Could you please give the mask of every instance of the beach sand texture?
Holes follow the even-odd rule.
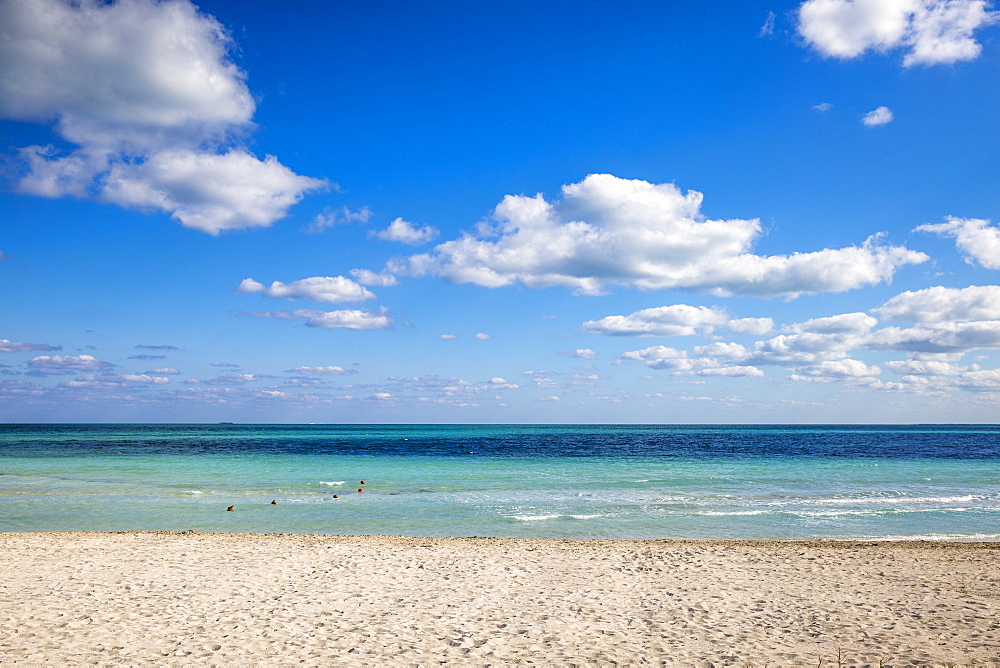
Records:
[[[126,532],[122,533],[0,533],[0,664],[190,665],[512,665],[808,665],[813,666],[1000,665],[1000,543],[886,543],[703,541],[579,541],[507,539]]]

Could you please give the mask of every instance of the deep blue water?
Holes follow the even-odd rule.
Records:
[[[421,535],[485,535],[566,538],[908,538],[998,540],[1000,534],[1000,425],[861,426],[827,425],[664,425],[0,425],[0,530],[178,530]]]

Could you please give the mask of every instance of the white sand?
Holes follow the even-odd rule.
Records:
[[[524,663],[547,665],[839,665],[885,665],[1000,665],[1000,544],[622,541],[562,541],[166,533],[2,533],[0,543],[0,664],[125,665],[506,665]]]

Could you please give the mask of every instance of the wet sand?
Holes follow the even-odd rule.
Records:
[[[117,665],[471,665],[585,665],[846,666],[959,665],[1000,666],[1000,543],[676,541],[605,541],[133,532],[125,533],[0,533],[0,664]]]

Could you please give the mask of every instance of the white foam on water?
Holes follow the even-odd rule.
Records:
[[[935,534],[913,535],[879,536],[866,536],[860,537],[856,540],[872,541],[874,542],[887,541],[928,541],[951,542],[995,542],[1000,541],[1000,534],[991,534],[978,533],[974,534]]]
[[[528,515],[520,515],[508,516],[509,518],[525,522],[550,520],[563,518],[579,520],[586,520],[607,516],[603,514],[574,514],[566,513],[564,514],[550,514]]]
[[[319,481],[320,484],[330,486],[338,486],[343,485],[347,482],[345,481]]]
[[[769,502],[768,505],[780,506],[801,503],[822,505],[879,504],[899,505],[908,504],[932,504],[965,503],[987,499],[989,497],[973,495],[961,495],[963,496],[917,497],[905,497],[855,496],[838,498],[804,499],[791,499]]]

